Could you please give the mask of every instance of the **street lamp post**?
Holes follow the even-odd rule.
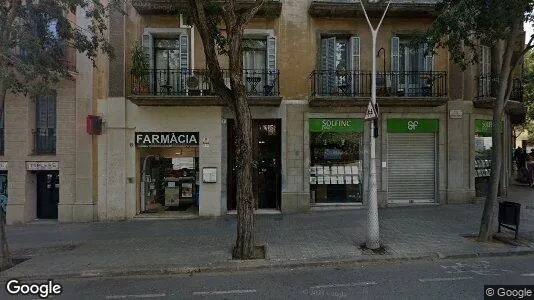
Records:
[[[368,198],[368,229],[366,241],[366,247],[370,249],[376,249],[380,248],[379,231],[378,206],[377,201],[377,190],[376,167],[376,142],[377,132],[375,135],[375,127],[378,123],[378,117],[371,122],[370,139],[370,172]],[[375,29],[369,19],[362,0],[359,0],[372,34],[372,79],[371,102],[372,107],[378,112],[376,101],[376,45],[377,35],[390,4],[389,0],[385,9],[378,25]],[[369,0],[370,3],[376,3],[381,0]]]

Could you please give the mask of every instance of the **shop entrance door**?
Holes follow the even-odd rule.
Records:
[[[253,150],[254,160],[258,163],[253,173],[253,189],[257,200],[256,209],[280,209],[281,200],[281,124],[280,119],[257,119],[252,121],[253,129]],[[228,150],[227,161],[228,165],[227,172],[227,210],[235,210],[237,201],[236,194],[237,188],[235,152],[236,152],[235,136],[233,128],[234,124],[234,120],[228,120],[227,124],[228,142]]]
[[[42,219],[58,219],[59,188],[59,172],[55,171],[37,172],[37,218]]]

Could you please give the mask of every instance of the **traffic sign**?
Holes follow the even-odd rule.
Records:
[[[369,102],[365,116],[364,120],[373,120],[378,118],[378,114],[377,111],[371,102]]]

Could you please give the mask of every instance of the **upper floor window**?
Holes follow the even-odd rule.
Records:
[[[320,78],[322,93],[329,94],[335,93],[350,94],[357,94],[359,90],[361,78],[359,73],[360,69],[360,40],[358,36],[322,36],[320,46]]]
[[[149,70],[147,70],[147,76],[146,80],[150,87],[151,93],[158,94],[186,94],[186,89],[187,79],[191,76],[190,71],[189,37],[187,33],[181,31],[169,33],[170,32],[146,31],[142,40],[143,50],[149,61]]]
[[[244,77],[246,89],[249,95],[271,95],[274,91],[278,77],[278,73],[276,69],[276,37],[272,36],[263,37],[245,38],[243,41],[243,61]]]
[[[391,77],[388,81],[395,85],[394,90],[409,96],[418,96],[421,92],[421,87],[431,86],[433,79],[432,73],[434,65],[433,56],[430,52],[427,45],[423,43],[413,46],[412,37],[402,37],[394,36],[391,40]]]
[[[39,96],[36,99],[36,119],[35,142],[35,154],[56,154],[56,96],[54,93],[53,95]]]

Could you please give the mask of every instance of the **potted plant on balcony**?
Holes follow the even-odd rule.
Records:
[[[148,59],[145,54],[141,45],[136,41],[135,41],[132,47],[131,61],[132,63],[131,73],[133,85],[133,94],[146,94],[149,90],[149,86],[147,78],[148,73],[149,69],[149,63]]]

